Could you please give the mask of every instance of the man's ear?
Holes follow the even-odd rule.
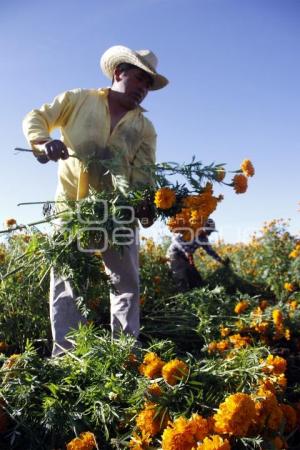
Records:
[[[114,71],[114,78],[112,78],[116,81],[120,81],[121,77],[121,74],[122,72],[117,66]]]

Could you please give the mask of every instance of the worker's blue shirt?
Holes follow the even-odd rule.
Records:
[[[213,249],[209,242],[208,237],[204,235],[202,235],[195,239],[191,241],[184,241],[184,240],[181,234],[177,233],[178,234],[173,234],[171,243],[168,249],[167,254],[168,258],[173,258],[179,255],[186,257],[186,255],[193,255],[195,251],[199,248],[203,248],[207,254],[216,260],[220,262],[222,260],[217,253]]]

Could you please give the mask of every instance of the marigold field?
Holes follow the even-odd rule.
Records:
[[[60,248],[53,250],[50,239],[36,228],[11,232],[0,248],[1,273],[10,275],[3,277],[0,295],[0,449],[38,450],[147,449],[179,450],[300,449],[300,245],[297,237],[290,234],[287,223],[279,219],[267,224],[246,244],[228,245],[221,243],[215,246],[221,256],[228,256],[232,263],[227,267],[220,266],[200,250],[196,254],[196,263],[206,283],[205,287],[178,295],[170,275],[165,256],[167,240],[158,246],[151,240],[142,240],[141,257],[141,271],[142,347],[138,352],[132,353],[132,340],[125,336],[114,342],[110,339],[108,292],[100,256],[95,255],[84,267],[91,283],[78,300],[78,305],[89,318],[89,324],[70,334],[76,349],[59,358],[50,358],[51,336],[48,315],[48,294],[49,274],[47,258],[57,257]],[[73,274],[70,260],[68,277]],[[24,259],[24,254],[34,255]]]

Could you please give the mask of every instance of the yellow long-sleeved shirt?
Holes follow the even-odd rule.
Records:
[[[143,168],[143,166],[155,163],[156,133],[152,124],[143,114],[144,110],[140,107],[126,113],[110,133],[110,116],[108,104],[108,95],[109,89],[95,89],[91,90],[77,89],[63,93],[55,98],[51,104],[44,104],[40,109],[36,109],[28,113],[23,122],[23,131],[33,149],[36,142],[51,139],[50,134],[53,129],[60,128],[61,132],[61,139],[67,147],[70,154],[76,154],[81,160],[71,157],[66,160],[59,160],[58,167],[58,184],[56,194],[56,200],[74,200],[78,198],[78,189],[83,178],[92,187],[99,191],[113,188],[112,177],[102,165],[96,161],[89,164],[88,174],[84,175],[83,166],[80,160],[85,162],[90,155],[100,159],[115,158],[118,166],[113,169],[113,175],[124,177],[131,188],[140,184],[146,185],[154,184],[149,170]],[[87,194],[87,187],[80,187],[84,192],[79,198]]]

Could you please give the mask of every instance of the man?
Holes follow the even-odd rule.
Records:
[[[155,163],[156,135],[153,125],[144,115],[144,111],[140,105],[149,91],[161,89],[168,84],[168,80],[156,71],[157,57],[149,50],[134,51],[124,46],[112,46],[101,56],[100,65],[103,72],[112,82],[111,88],[87,90],[79,89],[65,92],[54,99],[52,103],[30,112],[24,119],[23,127],[25,135],[34,150],[44,150],[44,154],[37,154],[38,162],[58,161],[58,182],[56,200],[78,200],[87,196],[90,186],[99,191],[112,190],[120,178],[126,181],[130,188],[153,184],[152,174],[143,167]],[[138,246],[136,239],[121,254],[109,248],[102,252],[105,267],[112,280],[116,292],[110,295],[112,336],[116,337],[122,331],[138,339],[140,324],[139,301]],[[52,272],[50,290],[50,317],[54,344],[52,353],[53,357],[72,347],[65,337],[68,331],[85,321],[77,309],[75,302],[76,295],[69,281],[58,277]],[[110,174],[99,161],[107,159],[118,160],[114,174]],[[50,133],[54,128],[61,128],[61,140],[52,140]],[[139,214],[147,219],[150,226],[152,220],[145,204]],[[91,155],[94,158],[87,171],[83,164]],[[79,158],[70,157],[72,154]]]
[[[225,265],[229,265],[229,258],[222,259],[213,249],[209,243],[209,237],[211,233],[216,232],[214,219],[208,219],[204,228],[200,229],[196,237],[193,241],[185,241],[180,233],[177,233],[173,235],[171,244],[167,251],[167,256],[169,260],[169,266],[180,291],[186,291],[194,288],[203,286],[204,283],[200,274],[196,268],[194,263],[193,256],[194,252],[199,248],[203,248],[206,252],[209,255],[219,262]]]

